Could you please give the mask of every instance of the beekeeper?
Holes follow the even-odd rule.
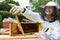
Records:
[[[12,7],[12,10],[11,8],[10,13],[15,14],[21,13],[22,14],[27,18],[31,20],[32,21],[41,23],[42,27],[43,27],[42,31],[41,31],[37,33],[36,34],[41,37],[44,39],[42,40],[57,40],[60,36],[59,37],[60,33],[59,35],[60,30],[59,21],[56,19],[58,19],[57,16],[57,5],[53,2],[51,1],[47,3],[44,8],[44,13],[40,13],[34,12],[30,10],[29,10],[26,8],[24,8],[20,6],[16,6],[16,5]]]

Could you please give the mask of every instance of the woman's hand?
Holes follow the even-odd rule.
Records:
[[[17,6],[13,4],[9,4],[9,6],[13,7],[10,9],[10,14],[11,12],[14,16],[14,14],[22,13],[24,10],[24,8],[20,6]]]
[[[38,33],[33,34],[36,36],[41,40],[45,40],[43,38],[38,35]]]

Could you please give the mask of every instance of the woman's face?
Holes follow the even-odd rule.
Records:
[[[54,10],[53,6],[47,6],[45,9],[46,16],[47,15],[51,15],[52,14]]]

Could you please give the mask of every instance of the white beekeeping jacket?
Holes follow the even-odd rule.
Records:
[[[51,38],[58,39],[60,36],[59,37],[60,33],[59,35],[60,31],[60,25],[58,20],[55,21],[50,23],[51,22],[45,21],[41,18],[41,17],[39,13],[33,12],[30,10],[26,9],[26,10],[23,14],[25,17],[35,22],[38,22],[42,24],[43,28],[42,32],[45,32],[44,34],[46,34]],[[50,29],[46,32],[45,31],[48,27]],[[39,32],[38,34],[41,36]],[[52,31],[52,29],[53,29],[53,30]]]

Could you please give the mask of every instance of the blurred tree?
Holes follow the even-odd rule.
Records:
[[[58,4],[60,5],[60,0],[58,0]]]
[[[17,5],[19,5],[19,3],[14,1],[15,0],[4,0],[3,3],[7,3],[7,4],[11,3]]]
[[[12,0],[5,0],[1,3],[0,4],[0,10],[3,10],[8,11],[12,8],[7,4],[11,3],[17,5],[19,5],[19,3]]]
[[[33,6],[32,5],[32,10],[34,7],[34,10],[32,11],[39,12],[40,12],[40,6],[45,5],[47,2],[52,1],[54,0],[30,0],[30,2]],[[59,4],[60,4],[60,0],[57,0]]]
[[[2,15],[0,15],[0,29],[2,26]]]
[[[4,0],[4,1],[0,3],[0,29],[2,26],[2,20],[5,18],[11,17],[14,18],[14,17],[10,12],[9,14],[9,10],[12,8],[7,4],[11,3],[17,5],[19,5],[19,3],[12,0]],[[19,14],[19,16],[20,16],[20,15]]]

